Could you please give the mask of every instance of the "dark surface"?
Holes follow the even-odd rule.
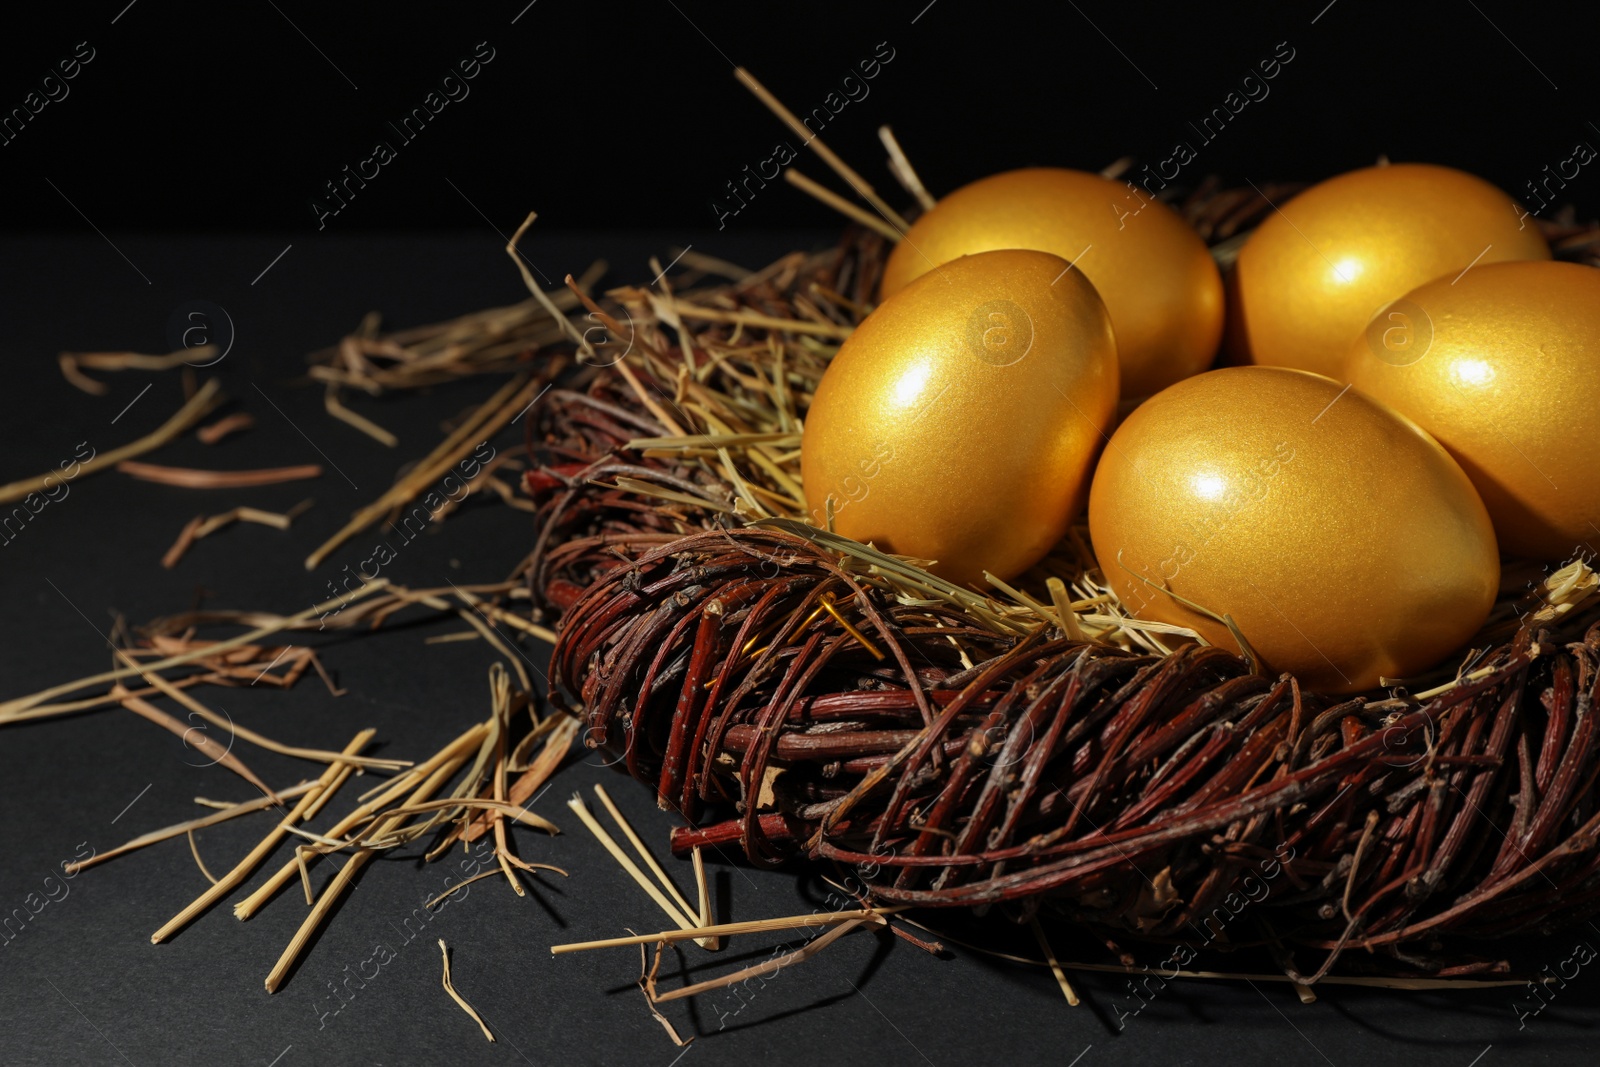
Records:
[[[157,426],[180,400],[176,375],[165,375],[112,425],[152,378],[110,374],[108,396],[91,398],[63,382],[53,365],[59,349],[159,348],[170,309],[197,295],[225,307],[238,327],[236,347],[215,370],[258,427],[209,450],[190,437],[153,457],[162,462],[231,468],[324,461],[321,480],[247,491],[201,493],[155,486],[109,472],[77,483],[0,550],[0,697],[9,698],[107,667],[104,637],[116,612],[136,623],[195,604],[295,611],[323,596],[330,575],[365,552],[363,536],[313,575],[300,567],[307,551],[438,438],[438,423],[488,393],[487,381],[362,406],[403,438],[391,452],[322,413],[318,392],[287,386],[306,352],[336,338],[372,307],[407,325],[518,298],[518,281],[491,233],[447,237],[335,239],[310,246],[249,285],[278,242],[256,238],[119,242],[155,285],[144,286],[99,238],[8,241],[0,261],[6,412],[0,482],[48,469],[88,440],[101,451]],[[304,913],[293,889],[246,925],[218,907],[168,944],[152,948],[147,935],[206,886],[180,838],[76,876],[0,950],[0,1064],[173,1064],[672,1063],[679,1055],[633,988],[639,957],[626,949],[552,958],[549,944],[661,928],[664,918],[591,839],[560,801],[603,781],[649,841],[660,843],[674,820],[596,755],[562,773],[536,808],[569,831],[556,839],[517,831],[521,854],[573,872],[542,879],[534,899],[518,899],[497,879],[474,884],[407,943],[399,926],[417,903],[443,889],[446,870],[397,857],[371,866],[282,991],[268,997],[260,984]],[[992,1062],[1236,1064],[1407,1062],[1448,1066],[1592,1062],[1595,984],[1584,972],[1519,1034],[1516,988],[1447,995],[1329,987],[1307,1008],[1282,985],[1192,982],[1167,987],[1144,1007],[1111,975],[1077,975],[1089,1006],[1069,1010],[1046,973],[964,952],[941,962],[897,941],[858,934],[746,994],[716,993],[665,1010],[683,1032],[703,1034],[678,1062],[978,1063]],[[196,815],[193,795],[246,799],[251,790],[167,733],[125,712],[104,711],[0,731],[0,908],[24,907],[63,860]],[[442,623],[317,644],[349,695],[335,699],[311,676],[291,691],[206,691],[234,719],[288,742],[338,747],[361,726],[377,727],[383,752],[419,758],[486,713],[488,650],[479,642],[423,647],[424,636],[461,628]],[[530,546],[528,517],[501,507],[474,506],[401,549],[389,575],[411,584],[498,580]],[[798,871],[758,872],[717,859],[713,867],[719,913],[740,919],[811,911],[827,890]],[[187,518],[244,503],[283,509],[310,494],[317,504],[289,533],[242,525],[200,542],[172,572],[157,562]],[[601,253],[634,278],[648,253],[669,254],[678,236],[534,240],[527,251],[548,273],[577,271]],[[224,870],[266,830],[261,816],[197,835],[212,870]],[[791,234],[727,242],[689,233],[697,247],[754,264],[814,238]],[[437,937],[452,944],[454,981],[502,1038],[492,1047],[441,990]],[[686,950],[697,979],[766,957],[778,937],[751,937],[717,957]],[[381,942],[397,955],[335,1016],[328,986],[352,975]],[[316,769],[239,745],[239,751],[268,781],[287,784]],[[1533,966],[1560,963],[1593,929],[1520,947]],[[1057,944],[1067,959],[1104,959],[1087,939]],[[687,864],[669,868],[688,887]]]
[[[1451,164],[1481,173],[1517,195],[1584,140],[1600,147],[1594,6],[1584,2],[1233,0],[1178,4],[842,0],[779,5],[713,0],[504,0],[470,4],[264,0],[221,6],[199,0],[100,0],[8,12],[0,42],[0,114],[21,103],[30,87],[86,41],[96,58],[0,152],[0,197],[6,225],[83,232],[79,210],[103,229],[315,231],[311,200],[386,137],[398,154],[326,228],[336,233],[405,227],[477,227],[480,210],[504,229],[535,207],[550,228],[715,227],[714,199],[791,135],[731,77],[734,64],[747,66],[801,116],[828,105],[825,140],[882,190],[890,190],[875,129],[890,122],[936,194],[995,171],[1036,163],[1098,168],[1127,153],[1155,165],[1186,139],[1200,155],[1192,167],[1243,181],[1314,179],[1370,163],[1377,156]],[[495,57],[408,145],[386,127],[416,106],[481,41]],[[829,225],[827,212],[778,186],[758,191],[738,226]],[[1193,129],[1283,43],[1293,58],[1208,144]],[[1562,195],[1580,204],[1596,204],[1600,167],[1590,163]],[[894,56],[865,86],[842,84],[883,42]],[[816,160],[797,165],[844,191]]]

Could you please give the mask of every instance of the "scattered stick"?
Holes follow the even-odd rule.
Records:
[[[479,442],[488,440],[532,400],[532,386],[526,374],[519,374],[489,398],[400,480],[376,500],[360,509],[347,524],[315,550],[305,561],[306,570],[312,570],[343,543],[393,510],[410,502],[428,486],[436,482]]]
[[[117,847],[82,860],[64,864],[64,873],[74,874],[119,856],[181,835],[191,831],[219,824],[239,816],[276,806],[271,796],[262,796],[243,802],[228,804],[215,814],[176,824],[140,835]],[[276,796],[283,800],[298,798],[318,787],[315,781],[303,781],[293,786],[278,790]]]
[[[1129,170],[1135,161],[1132,156],[1122,156],[1110,163],[1099,172],[1101,176],[1109,180],[1115,180]]]
[[[39,706],[12,716],[3,716],[3,722],[17,722],[68,714],[80,711],[120,705],[120,697],[112,695],[109,691],[98,696],[77,701]],[[177,680],[174,684],[180,687],[190,687],[202,684],[220,684],[224,676],[216,672],[190,675]],[[161,692],[153,687],[130,690],[131,695],[142,697],[157,695]]]
[[[208,869],[199,853],[194,831],[190,828],[186,833],[192,856],[200,872],[215,886],[218,880]]]
[[[510,786],[506,799],[513,804],[524,807],[567,757],[573,739],[577,733],[580,723],[574,718],[562,715],[543,731],[544,745],[539,754]],[[466,824],[464,828],[441,844],[447,848],[457,836],[468,843],[476,841],[490,829],[491,818],[487,813]],[[519,744],[518,751],[513,752],[508,767],[516,767],[523,745]],[[537,730],[527,736],[537,740],[541,732]],[[541,723],[540,727],[545,728],[547,723]]]
[[[342,404],[338,395],[338,384],[328,381],[324,396],[326,412],[354,427],[387,447],[395,447],[398,443],[398,439],[393,433]]]
[[[742,266],[717,257],[687,249],[679,252],[679,261],[687,268],[691,268],[707,274],[717,275],[733,281],[742,281],[748,278],[753,272]]]
[[[685,929],[582,942],[553,945],[550,952],[555,955],[606,948],[696,939],[711,936],[731,936],[834,924],[858,920],[882,923],[886,917],[907,909],[903,905],[820,913],[692,927]]]
[[[493,674],[492,683],[496,691],[495,714],[500,726],[496,732],[494,748],[494,766],[492,774],[492,792],[494,800],[502,804],[506,803],[506,740],[504,727],[509,716],[509,687],[507,675],[502,670]],[[511,853],[504,820],[500,813],[490,809],[490,813],[495,840],[495,852],[501,869],[517,896],[526,897],[526,891],[517,877],[510,861]],[[520,810],[517,806],[506,805],[515,811]]]
[[[759,964],[747,967],[721,977],[692,984],[655,997],[656,1004],[686,998],[707,991],[726,987],[749,978],[774,974],[786,967],[802,962],[821,951],[836,940],[861,927],[866,920],[858,918],[840,923],[830,930],[813,939],[797,950]]]
[[[487,726],[481,723],[473,726],[428,760],[385,784],[374,798],[361,804],[332,827],[326,836],[336,838],[370,821],[370,816],[391,803],[420,781],[419,794],[441,770],[453,774],[465,759],[464,753],[479,745],[488,732]],[[285,885],[300,873],[306,861],[298,856],[285,864],[254,892],[234,905],[234,916],[242,922],[251,918]],[[350,870],[362,856],[372,856],[371,850],[362,850],[343,869]],[[426,790],[428,796],[441,785],[442,780]],[[413,803],[427,798],[413,795]],[[312,859],[322,854],[312,850]]]
[[[187,489],[223,489],[253,487],[321,477],[323,471],[321,465],[311,464],[278,468],[232,471],[207,470],[166,466],[133,461],[124,461],[117,464],[117,470],[138,479]]]
[[[161,672],[171,668],[214,657],[227,651],[249,645],[263,637],[292,628],[309,620],[343,608],[356,601],[388,588],[388,579],[379,578],[352,591],[342,594],[290,616],[277,616],[265,625],[228,639],[206,643],[142,667],[125,667],[56,685],[29,695],[0,703],[0,724],[21,719],[27,710],[58,696],[148,672]]]
[[[937,958],[942,958],[947,951],[940,942],[924,940],[912,934],[897,923],[891,922],[886,924],[890,932],[903,941]],[[854,898],[862,908],[868,908],[872,906],[869,898],[856,890],[842,884],[827,876],[823,876],[822,881],[845,895]]]
[[[535,299],[552,319],[573,342],[577,344],[582,354],[592,361],[596,355],[585,333],[577,329],[560,309],[552,298],[535,281],[518,248],[518,243],[537,218],[537,213],[530,212],[508,241],[505,250],[517,267],[522,278]]]
[[[188,725],[139,698],[132,696],[119,683],[112,691],[118,694],[124,707],[177,735],[186,745],[190,745],[200,753],[211,758],[214,764],[220,764],[237,774],[275,802],[282,802],[263,781],[226,747],[199,730]]]
[[[188,363],[207,363],[216,352],[216,346],[208,344],[191,348],[184,348],[162,356],[128,352],[88,352],[84,353],[64,352],[59,355],[58,362],[63,375],[71,384],[92,395],[105,395],[108,390],[107,385],[82,373],[82,368],[113,372],[132,370],[160,372]]]
[[[1080,1006],[1080,1000],[1074,988],[1071,984],[1056,957],[1044,931],[1036,916],[1030,918],[1030,924],[1033,932],[1055,978],[1068,1004],[1073,1007]]]
[[[1047,581],[1047,588],[1051,596],[1056,613],[1066,635],[1074,641],[1082,641],[1086,639],[1066,586],[1060,578],[1052,576]]]
[[[456,884],[425,903],[423,908],[430,910],[436,905],[459,890],[479,880],[495,877],[501,874],[501,870],[497,868],[478,873]]]
[[[287,512],[281,514],[243,506],[209,517],[197,516],[186,525],[175,542],[163,557],[162,566],[167,569],[173,569],[194,542],[201,539],[234,522],[251,522],[269,526],[281,530],[287,530],[294,519],[305,512],[313,502],[308,499]]]
[[[139,674],[155,688],[206,720],[261,748],[290,757],[331,764],[385,770],[399,770],[412,766],[410,761],[357,756],[353,753],[286,745],[272,740],[239,725],[227,717],[221,716],[158,674],[139,667],[136,661],[124,651],[119,650],[119,657],[126,663],[139,669]],[[327,800],[325,796],[318,803],[319,808]]]
[[[671,897],[683,919],[691,924],[707,925],[710,921],[707,902],[698,908],[691,907],[687,901],[614,803],[602,785],[596,784],[593,790],[608,813],[621,830],[638,855],[642,858],[656,879]],[[703,948],[710,948],[714,938],[701,938],[696,941]],[[697,889],[705,891],[702,868],[698,871],[702,878]]]
[[[481,640],[481,636],[477,631],[469,630],[430,636],[424,639],[424,643],[429,645]]]
[[[361,849],[354,854],[320,895],[265,980],[265,987],[268,993],[276,992],[315,933],[360,872],[376,854],[373,849]],[[446,758],[411,792],[407,802],[414,805],[426,802],[459,768],[466,757],[445,756],[460,747],[459,742],[439,753]],[[376,837],[395,828],[406,817],[391,816],[378,824]],[[409,781],[423,773],[420,767],[404,776]],[[237,917],[244,918],[239,912],[243,902],[235,908]]]
[[[640,944],[641,974],[637,984],[645,996],[647,1007],[654,1019],[659,1022],[675,1045],[681,1048],[692,1042],[695,1038],[684,1039],[678,1033],[675,1026],[656,1008],[656,978],[661,963],[663,946],[657,946],[653,964],[646,968],[647,949]]]
[[[682,912],[644,873],[622,850],[613,837],[598,823],[579,795],[575,794],[568,804],[588,829],[641,888],[645,890],[670,919],[685,931],[697,928],[695,922],[690,918],[687,904]],[[645,943],[656,938],[647,938],[643,940],[626,940],[626,944]]]
[[[548,820],[515,804],[493,798],[477,797],[453,797],[446,799],[408,804],[381,812],[382,817],[416,815],[451,809],[455,807],[480,808],[494,813],[501,817],[553,834],[560,834],[559,828]],[[363,847],[377,847],[378,837],[359,842],[351,841],[346,843]],[[377,821],[375,816],[368,821]]]
[[[443,958],[443,974],[442,981],[444,990],[479,1026],[488,1041],[493,1044],[496,1039],[480,1015],[461,995],[452,985],[450,967],[450,953],[445,941],[441,938],[438,942]]]
[[[311,883],[309,869],[305,857],[310,851],[306,846],[296,845],[294,855],[299,871],[306,905],[309,909],[315,902],[315,895]]]
[[[219,381],[211,378],[165,423],[152,433],[79,464],[75,473],[69,475],[63,471],[53,471],[43,475],[14,482],[0,487],[0,504],[11,503],[50,487],[52,483],[66,484],[135,456],[147,453],[165,445],[185,432],[221,402]]]
[[[494,620],[504,623],[554,645],[556,638],[555,632],[547,627],[533,623],[524,618],[466,590],[457,588],[456,592],[459,599]]]
[[[292,826],[304,819],[331,796],[333,791],[344,779],[342,772],[354,766],[335,762],[329,765],[312,790],[306,793],[289,813],[231,870],[220,880],[212,879],[213,885],[151,935],[151,944],[158,944],[172,936],[238,886],[276,849]],[[353,756],[369,743],[376,731],[369,728],[358,733],[343,750],[343,755]]]
[[[708,882],[705,871],[703,853],[699,845],[692,848],[692,858],[697,887],[698,901],[698,921],[702,926],[712,924],[712,909]],[[709,951],[718,951],[721,947],[721,938],[713,936],[697,940],[697,944]]]
[[[186,524],[173,544],[163,556],[161,562],[164,569],[173,569],[188,549],[198,537],[198,532],[200,528],[206,521],[204,516],[195,516]]]
[[[197,430],[196,437],[205,445],[215,445],[226,437],[253,427],[255,423],[254,417],[246,412],[238,412],[219,419],[212,423]]]

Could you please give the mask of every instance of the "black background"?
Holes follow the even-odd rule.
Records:
[[[437,440],[440,422],[482,399],[490,382],[361,404],[402,438],[392,452],[323,415],[319,394],[293,385],[306,352],[337,339],[371,308],[403,326],[519,299],[524,291],[499,245],[529,209],[542,213],[525,250],[548,279],[607,257],[615,280],[641,281],[685,245],[751,265],[828,238],[831,216],[781,184],[768,187],[719,233],[710,200],[788,135],[731,77],[732,62],[746,64],[798,111],[814,106],[884,40],[896,56],[824,132],[827,141],[888,193],[875,127],[889,121],[935,193],[1005,167],[1041,162],[1097,168],[1126,153],[1152,162],[1284,40],[1296,57],[1185,173],[1247,180],[1316,178],[1388,155],[1463,165],[1515,192],[1596,132],[1594,16],[1550,5],[1229,4],[1166,10],[1123,4],[714,5],[705,3],[421,5],[191,4],[117,0],[7,16],[0,45],[0,109],[20,104],[37,78],[86,39],[97,56],[0,154],[0,483],[51,469],[87,440],[100,452],[153,429],[182,401],[175,376],[111,375],[103,398],[76,391],[54,369],[60,350],[167,350],[172,313],[197,298],[227,309],[237,340],[215,372],[258,427],[211,450],[189,438],[160,453],[160,463],[239,468],[319,461],[329,469],[317,482],[202,495],[105,474],[77,483],[0,552],[0,699],[106,668],[105,637],[117,613],[136,623],[196,604],[296,611],[323,597],[331,574],[367,554],[361,537],[315,575],[300,567],[305,553]],[[393,928],[444,875],[400,858],[373,865],[281,993],[268,998],[259,984],[302,914],[291,892],[245,926],[218,908],[160,949],[147,935],[205,886],[180,840],[81,874],[0,951],[0,1064],[675,1062],[751,1061],[1155,1063],[1412,1062],[1447,1065],[1592,1062],[1595,981],[1584,976],[1519,1032],[1520,990],[1411,995],[1330,986],[1307,1008],[1280,985],[1196,982],[1168,988],[1119,1032],[1112,1019],[1135,1003],[1116,978],[1079,975],[1089,1006],[1069,1011],[1046,974],[961,951],[948,963],[870,936],[851,937],[740,1001],[717,994],[667,1012],[683,1032],[704,1034],[682,1054],[644,1011],[629,950],[551,958],[550,943],[660,927],[662,919],[559,802],[601,780],[653,843],[674,821],[594,756],[563,774],[536,808],[569,831],[556,840],[518,832],[521,854],[569,868],[523,901],[492,880],[441,910],[425,936],[405,945]],[[249,789],[165,733],[125,713],[106,711],[0,731],[0,911],[22,906],[64,859],[194,815],[193,795],[244,798]],[[313,679],[286,693],[249,688],[213,700],[241,722],[293,743],[337,746],[369,724],[394,756],[423,755],[486,713],[488,652],[480,643],[422,645],[442,624],[317,644],[349,694],[335,700]],[[402,550],[390,576],[412,584],[498,580],[530,545],[525,515],[474,505]],[[319,232],[309,201],[480,40],[497,51],[471,88]],[[759,872],[717,861],[718,909],[736,919],[808,911],[822,899],[818,882],[799,871]],[[244,503],[281,510],[310,495],[317,504],[289,533],[241,526],[201,543],[171,572],[156,562],[187,519]],[[400,951],[339,1015],[322,1019],[328,989],[381,941]],[[456,983],[502,1037],[491,1047],[439,988],[438,936],[452,943]],[[227,867],[263,830],[243,823],[198,835],[212,869]],[[1600,936],[1587,927],[1512,947],[1531,971]],[[686,954],[696,979],[765,955],[776,939],[751,939],[720,958]],[[294,781],[307,765],[240,750],[270,782]],[[1587,170],[1565,192],[1592,213],[1600,188]],[[1062,942],[1064,958],[1103,959],[1092,942]]]
[[[1475,0],[1378,4],[1356,0],[1197,4],[938,2],[756,4],[677,0],[512,0],[473,4],[249,2],[225,7],[193,0],[111,0],[9,15],[0,42],[0,108],[18,107],[34,83],[86,40],[97,58],[0,153],[0,195],[6,227],[85,233],[84,220],[62,194],[104,231],[316,231],[311,202],[346,164],[354,168],[379,138],[394,142],[398,155],[325,229],[476,228],[487,214],[504,230],[535,209],[544,228],[716,228],[711,200],[790,135],[731,77],[734,64],[746,65],[799,114],[809,114],[885,41],[894,57],[822,130],[827,142],[882,190],[890,187],[875,129],[889,122],[935,194],[994,171],[1038,163],[1097,169],[1126,154],[1156,164],[1182,139],[1201,151],[1184,178],[1214,171],[1230,180],[1316,179],[1388,156],[1464,166],[1518,194],[1582,140],[1600,143],[1593,5]],[[411,144],[402,144],[385,125],[416,106],[481,41],[496,56]],[[1295,57],[1210,145],[1190,130],[1282,43]],[[832,224],[827,211],[780,184],[761,191],[735,222],[741,228]],[[1564,192],[1593,211],[1597,177],[1584,171]],[[798,165],[820,179],[826,168],[809,156]]]

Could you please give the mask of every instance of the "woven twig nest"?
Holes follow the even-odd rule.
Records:
[[[1499,966],[1419,957],[1448,936],[1492,937],[1573,922],[1600,910],[1600,746],[1593,721],[1600,651],[1593,574],[1579,562],[1504,600],[1455,673],[1426,695],[1334,699],[1303,690],[1293,677],[1262,677],[1231,652],[1142,632],[1110,603],[1080,539],[1034,574],[1065,577],[1076,597],[1104,605],[1080,617],[1023,581],[990,597],[952,592],[914,566],[801,524],[779,506],[798,480],[796,414],[834,339],[865,312],[885,250],[876,235],[853,234],[831,253],[791,260],[698,299],[724,319],[695,334],[669,301],[621,290],[604,318],[643,358],[593,367],[544,407],[529,444],[540,465],[527,479],[541,507],[532,592],[561,627],[551,681],[579,702],[590,746],[603,746],[690,822],[673,843],[734,846],[759,865],[803,857],[846,864],[876,901],[924,906],[1051,907],[1122,940],[1271,943],[1321,950],[1312,966],[1285,965],[1293,977],[1314,982],[1346,948],[1378,949],[1397,972],[1464,973]],[[1204,189],[1182,207],[1208,241],[1228,241],[1267,208],[1259,193]],[[1556,248],[1581,256],[1597,249],[1595,228],[1549,226]],[[816,322],[814,335],[759,325],[761,318]],[[1248,907],[1253,923],[1229,925]]]

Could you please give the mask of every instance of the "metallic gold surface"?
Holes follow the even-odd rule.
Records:
[[[934,267],[966,254],[1005,248],[1027,248],[1051,252],[1072,262],[1093,282],[1111,315],[1118,346],[1123,396],[1142,397],[1207,368],[1217,352],[1223,324],[1224,296],[1218,269],[1201,239],[1173,210],[1122,182],[1067,169],[1031,168],[994,175],[958,189],[917,220],[889,257],[879,291],[886,298]]]
[[[1354,171],[1322,182],[1281,205],[1260,226],[1240,250],[1229,286],[1229,318],[1226,342],[1230,357],[1240,362],[1293,367],[1331,376],[1338,375],[1350,344],[1379,309],[1415,287],[1446,274],[1453,277],[1476,260],[1477,265],[1510,260],[1549,260],[1549,248],[1536,226],[1526,220],[1511,198],[1487,182],[1452,168],[1417,164],[1393,164]]]
[[[1474,482],[1492,517],[1501,548],[1509,554],[1553,561],[1600,549],[1600,280],[1600,270],[1571,262],[1521,262],[1476,266],[1458,279],[1442,278],[1421,286],[1381,314],[1350,350],[1345,372],[1353,385],[1414,419],[1450,451]]]
[[[1226,627],[1181,604],[1135,575],[1234,621],[1271,671],[1291,671],[1312,688],[1345,692],[1374,687],[1380,676],[1404,677],[1425,670],[1465,643],[1485,619],[1496,595],[1499,573],[1496,543],[1487,512],[1464,472],[1436,442],[1403,416],[1328,378],[1286,368],[1237,367],[1212,371],[1173,386],[1132,412],[1108,444],[1090,490],[1089,523],[1096,557],[1117,594],[1138,617],[1193,627],[1220,648],[1238,648]]]
[[[895,553],[936,561],[935,572],[955,582],[985,588],[983,570],[1010,579],[1036,561],[1058,541],[1082,504],[1092,464],[1112,423],[1118,396],[1116,353],[1110,322],[1096,290],[1061,258],[1043,252],[1007,250],[965,257],[915,281],[875,310],[845,342],[822,379],[805,420],[801,473],[813,523],[824,526],[830,495],[837,532]]]

